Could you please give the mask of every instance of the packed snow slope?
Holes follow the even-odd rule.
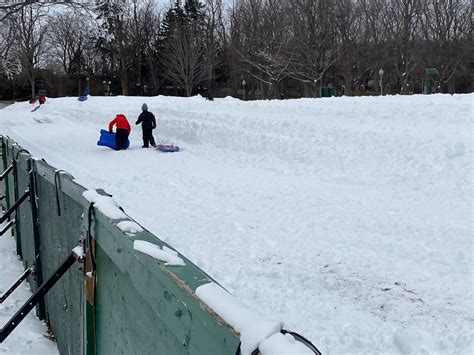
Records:
[[[473,286],[473,94],[465,95],[397,96],[286,100],[244,102],[230,98],[207,101],[202,98],[148,97],[91,97],[83,103],[71,98],[48,99],[45,105],[33,114],[29,103],[17,103],[0,111],[0,132],[13,138],[38,157],[44,158],[55,167],[68,170],[87,188],[105,188],[134,219],[192,260],[243,302],[264,315],[284,320],[286,329],[297,331],[315,343],[325,354],[435,353],[472,354],[474,337]],[[155,135],[158,143],[175,143],[185,149],[179,153],[165,153],[141,148],[141,128],[133,126],[130,150],[118,152],[95,145],[100,132],[117,113],[124,113],[133,125],[145,101],[159,122]]]

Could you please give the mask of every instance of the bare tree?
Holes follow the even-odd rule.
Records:
[[[32,0],[16,1],[12,0],[10,1],[2,1],[0,4],[0,22],[1,22],[16,14],[20,12],[31,5],[46,7],[53,6],[63,5],[68,6],[68,9],[75,11],[82,11],[82,9],[89,9],[92,2],[86,1],[81,1],[67,0],[63,1],[57,0]]]
[[[21,65],[18,58],[12,54],[12,47],[14,43],[14,34],[13,27],[6,21],[2,21],[4,22],[0,22],[0,74],[4,74],[7,78],[12,79],[14,75],[21,73]]]
[[[54,20],[50,21],[49,35],[51,42],[51,51],[52,58],[60,64],[64,72],[68,78],[76,77],[78,88],[78,95],[81,95],[81,77],[83,73],[85,64],[85,47],[89,39],[87,34],[90,30],[83,18],[75,14],[67,13],[60,13],[55,15]]]
[[[437,67],[439,73],[440,85],[446,84],[447,89],[450,93],[454,93],[455,89],[455,80],[457,76],[472,76],[471,68],[466,64],[470,59],[474,58],[474,51],[471,44],[469,45],[472,31],[471,22],[471,13],[469,1],[464,0],[429,0],[424,3],[423,10],[422,27],[426,52],[425,58],[430,58],[428,65]]]
[[[187,96],[191,96],[193,89],[207,78],[208,72],[206,53],[205,31],[202,14],[199,9],[200,4],[194,0],[188,0],[185,4],[185,12],[180,6],[179,1],[176,3],[174,8],[169,10],[166,33],[162,53],[162,62],[164,70],[163,74],[165,78],[177,85],[184,88]]]
[[[208,73],[207,84],[209,90],[214,89],[215,83],[215,70],[218,63],[218,57],[219,43],[225,43],[225,36],[226,36],[223,19],[223,7],[222,0],[206,0],[205,8],[206,12],[205,11],[206,44],[207,54],[206,52],[208,66],[207,73]]]
[[[204,46],[200,45],[198,40],[192,30],[182,28],[178,28],[175,34],[175,40],[168,45],[164,51],[163,55],[164,59],[164,76],[171,81],[184,88],[186,92],[186,96],[191,96],[193,89],[207,77],[207,65],[205,61],[205,50]]]
[[[422,0],[387,0],[383,8],[384,24],[384,32],[387,37],[387,44],[393,47],[392,64],[389,68],[395,71],[398,78],[398,85],[401,94],[408,94],[411,90],[411,80],[412,75],[416,70],[423,59],[422,53],[419,48]]]
[[[356,94],[363,94],[367,88],[367,84],[374,81],[375,69],[388,65],[389,59],[387,53],[386,40],[386,34],[384,31],[384,16],[385,0],[357,0],[357,7],[361,17],[361,24],[359,30],[360,36],[356,42],[356,51],[355,58],[357,58],[354,68],[354,82]]]
[[[293,49],[295,54],[294,64],[292,70],[291,77],[305,83],[305,92],[309,89],[310,85],[314,85],[316,91],[322,86],[324,77],[326,73],[334,64],[338,58],[333,17],[332,2],[321,0],[293,0],[291,9],[294,39]]]
[[[351,0],[335,0],[335,5],[332,9],[333,13],[332,17],[336,20],[334,25],[335,31],[336,46],[338,54],[337,62],[340,74],[344,83],[345,93],[350,94],[352,93],[352,89],[358,55],[357,50],[358,45],[362,45],[359,35],[361,26],[361,18],[360,13],[356,7],[356,3]]]
[[[138,93],[143,93],[145,83],[151,84],[150,94],[163,92],[163,83],[169,82],[189,96],[200,84],[212,89],[219,87],[235,92],[238,88],[259,89],[257,97],[275,97],[279,90],[292,90],[292,96],[306,95],[330,84],[336,85],[348,95],[366,92],[377,93],[378,69],[384,68],[384,92],[403,93],[421,92],[426,68],[438,68],[439,90],[452,93],[473,90],[474,74],[474,50],[472,44],[472,4],[470,0],[197,0],[173,0],[174,17],[172,25],[160,12],[157,0],[63,0],[38,0],[16,1],[0,1],[0,74],[5,80],[0,87],[1,95],[11,95],[9,82],[14,83],[27,78],[33,96],[38,73],[53,73],[55,78],[74,78],[79,88],[86,74],[93,79],[119,80],[123,95],[129,94],[130,83],[134,83]],[[95,10],[91,31],[84,23],[82,17],[92,5]],[[44,19],[51,6],[49,25]]]
[[[268,0],[264,1],[254,0],[241,1],[234,19],[233,31],[239,31],[234,33],[233,38],[238,38],[234,35],[239,34],[238,41],[233,42],[233,49],[238,55],[243,66],[243,75],[252,77],[259,85],[262,93],[266,91],[263,84],[267,87],[270,95],[276,97],[280,82],[289,75],[293,55],[290,47],[292,36],[288,30],[290,23],[287,14],[288,7],[287,2],[280,0]]]
[[[48,25],[46,19],[47,14],[41,6],[33,5],[23,7],[8,18],[11,27],[15,34],[12,48],[14,53],[20,61],[23,72],[28,79],[31,89],[31,94],[33,98],[36,94],[35,82],[36,78],[36,71],[45,53],[45,38]]]
[[[146,59],[147,71],[153,87],[153,92],[157,93],[161,86],[160,63],[158,54],[156,50],[156,46],[159,40],[159,30],[161,26],[161,9],[150,3],[144,10],[144,16],[142,20],[142,24],[147,44],[144,51],[144,55]]]

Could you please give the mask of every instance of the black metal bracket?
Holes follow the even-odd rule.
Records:
[[[15,223],[15,219],[11,219],[13,220],[10,220],[7,224],[0,232],[0,237],[4,235]]]
[[[14,167],[13,163],[11,164],[10,164],[8,168],[0,175],[0,181],[4,181],[2,180],[12,171]]]
[[[47,279],[15,314],[0,331],[0,343],[2,343],[28,314],[44,297],[47,293],[56,283],[70,268],[76,261],[83,262],[84,258],[82,247],[76,247],[53,274]]]
[[[16,288],[32,273],[33,269],[31,267],[26,269],[14,283],[5,291],[0,295],[0,304],[4,302],[8,297],[11,293],[13,293]]]
[[[19,198],[19,200],[14,203],[13,206],[0,217],[0,224],[2,223],[9,218],[12,213],[29,197],[30,193],[30,191],[28,190],[26,190],[23,195]]]
[[[55,184],[56,200],[58,216],[61,216],[61,209],[59,196],[60,182],[60,174],[63,173],[67,174],[72,177],[73,176],[66,171],[64,170],[56,170],[54,176]]]
[[[297,341],[302,343],[316,355],[322,355],[322,354],[319,349],[316,348],[310,341],[299,334],[295,332],[291,331],[288,331],[284,329],[282,329],[281,332],[283,334],[288,334],[292,335],[295,339]]]
[[[23,149],[18,150],[16,153],[14,161],[16,162],[18,159],[20,153],[26,153],[30,154],[30,153],[27,149],[21,148]],[[13,149],[12,152],[13,154]]]

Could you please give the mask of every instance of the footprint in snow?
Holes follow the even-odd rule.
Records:
[[[50,119],[46,118],[33,118],[35,122],[36,122],[40,124],[49,124],[53,122]]]

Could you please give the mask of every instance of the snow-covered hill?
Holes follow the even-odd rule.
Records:
[[[105,188],[129,215],[196,263],[242,301],[262,314],[284,320],[286,328],[296,331],[310,339],[326,354],[435,353],[467,354],[473,350],[474,333],[473,286],[473,95],[450,95],[310,99],[244,102],[230,98],[207,101],[201,98],[147,97],[92,97],[83,103],[71,98],[49,99],[45,105],[32,114],[29,103],[18,103],[0,111],[0,133],[11,137],[31,152],[54,166],[70,172],[87,188]],[[161,143],[175,143],[184,148],[181,153],[169,154],[141,148],[141,128],[133,126],[130,150],[117,152],[95,145],[100,132],[117,113],[124,113],[133,125],[145,101],[159,121],[155,137]]]

